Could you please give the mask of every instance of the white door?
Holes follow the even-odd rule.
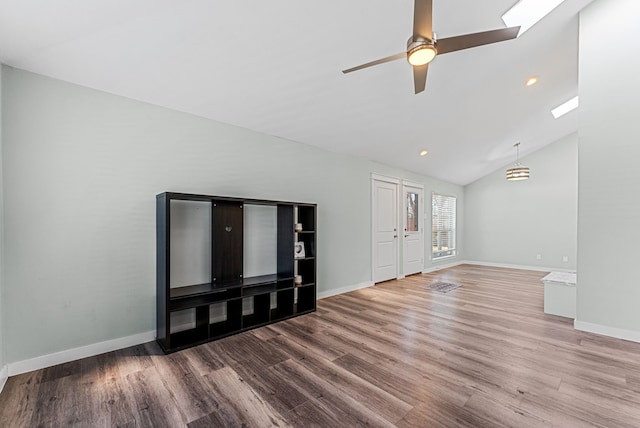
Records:
[[[397,278],[398,274],[398,212],[397,205],[398,183],[396,182],[373,179],[373,257],[373,279],[375,283]]]
[[[403,274],[408,275],[422,272],[424,265],[424,213],[423,188],[421,185],[403,182],[403,269]]]

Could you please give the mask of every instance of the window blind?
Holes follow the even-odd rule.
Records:
[[[437,194],[433,192],[432,197],[432,259],[456,255],[456,197]]]

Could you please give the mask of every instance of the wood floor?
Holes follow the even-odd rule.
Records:
[[[640,427],[640,344],[575,331],[570,320],[543,314],[543,287],[539,279],[546,273],[465,265],[426,275],[419,275],[319,301],[318,312],[166,356],[154,342],[9,378],[0,398],[0,427],[76,426],[171,427],[312,427],[387,426],[410,427],[517,427],[558,426]],[[444,295],[426,290],[426,286],[436,280],[459,283],[463,286]]]

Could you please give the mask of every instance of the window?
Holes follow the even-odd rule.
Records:
[[[456,197],[441,195],[434,193],[432,195],[432,259],[436,259],[456,255]]]
[[[406,213],[407,217],[406,222],[406,232],[419,232],[419,226],[418,197],[418,193],[408,192],[406,194],[407,198],[406,205]]]

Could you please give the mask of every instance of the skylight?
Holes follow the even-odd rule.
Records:
[[[579,97],[577,96],[559,106],[552,110],[552,113],[555,119],[557,119],[562,116],[575,109],[579,106]]]
[[[501,17],[507,27],[513,27],[520,26],[521,28],[518,37],[519,37],[530,28],[561,4],[565,0],[520,0],[509,10]]]

